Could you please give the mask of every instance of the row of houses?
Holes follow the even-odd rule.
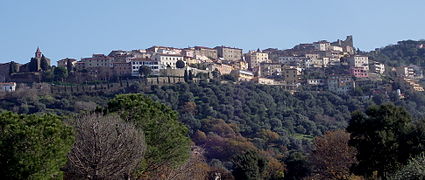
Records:
[[[90,57],[78,59],[67,58],[57,61],[57,66],[66,68],[73,71],[86,73],[97,78],[105,76],[140,76],[139,69],[144,66],[151,68],[151,75],[158,76],[181,76],[187,71],[209,74],[232,75],[239,81],[252,81],[260,84],[275,85],[285,85],[293,87],[298,87],[303,85],[312,86],[321,86],[325,83],[328,90],[340,93],[345,93],[354,88],[356,79],[371,79],[387,72],[384,64],[370,60],[367,56],[359,54],[355,51],[352,36],[347,36],[345,40],[338,40],[334,42],[329,42],[325,40],[297,45],[290,49],[281,50],[272,48],[261,50],[251,50],[245,53],[239,48],[223,46],[217,46],[213,48],[201,46],[197,46],[185,48],[180,48],[161,46],[153,46],[147,49],[129,50],[115,50],[107,54],[94,54]],[[411,79],[417,79],[422,78],[422,73],[420,68],[413,66],[403,66],[392,69],[398,76]],[[328,78],[318,77],[304,77],[305,73],[310,71],[320,71]],[[37,66],[39,70],[42,57],[39,47],[36,52]],[[0,65],[0,76],[2,67]]]

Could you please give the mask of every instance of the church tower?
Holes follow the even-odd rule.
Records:
[[[38,46],[37,49],[35,53],[35,58],[39,60],[41,59],[42,55],[42,53],[40,49],[39,48]]]

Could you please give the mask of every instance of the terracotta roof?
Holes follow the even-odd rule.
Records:
[[[16,85],[16,83],[14,82],[6,82],[4,83],[0,83],[2,85],[8,85],[13,84],[11,85]]]

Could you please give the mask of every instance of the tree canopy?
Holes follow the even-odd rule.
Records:
[[[149,76],[152,72],[152,69],[150,67],[143,65],[144,66],[140,66],[139,71],[138,71],[140,75],[145,77]]]
[[[236,155],[233,159],[232,161],[235,167],[234,166],[233,174],[236,180],[255,180],[262,179],[266,168],[267,168],[267,163],[266,159],[258,154],[257,152],[253,151],[248,151],[244,153]]]
[[[406,152],[402,148],[408,148],[401,145],[405,136],[408,134],[409,126],[411,119],[410,115],[402,108],[391,104],[385,104],[380,106],[372,106],[367,109],[365,113],[359,112],[354,113],[347,129],[351,136],[349,144],[357,149],[357,157],[358,163],[355,167],[355,174],[362,175],[371,176],[375,170],[380,177],[387,177],[387,174],[395,171],[405,160],[402,152]]]
[[[40,60],[40,66],[41,70],[45,71],[49,69],[50,67],[47,59],[43,54]]]
[[[70,149],[73,143],[73,136],[72,129],[64,124],[58,116],[46,114],[47,115],[20,115],[9,112],[0,113],[0,175],[1,179],[59,179],[62,175],[61,169],[66,163],[66,156]]]
[[[405,41],[400,41],[396,44],[387,46],[383,48],[376,49],[375,51],[372,51],[367,54],[371,59],[387,64],[394,66],[404,65],[408,65],[412,64],[424,67],[425,65],[425,48],[418,47],[422,44],[425,44],[425,40],[416,41],[410,40]]]
[[[388,179],[393,180],[412,180],[425,179],[425,153],[421,153],[421,154],[417,156],[410,159],[409,159],[408,163],[389,177]]]
[[[190,140],[188,136],[188,128],[179,122],[177,113],[167,106],[157,102],[141,94],[128,94],[124,95],[118,95],[108,103],[107,112],[117,112],[121,117],[123,119],[133,123],[145,133],[145,137],[147,148],[142,172],[150,173],[154,172],[164,166],[176,166],[188,159],[190,150],[189,146]]]
[[[184,61],[180,60],[179,59],[176,63],[176,67],[182,69],[180,68],[184,68],[186,65]]]
[[[53,72],[55,80],[60,81],[62,81],[68,77],[68,72],[66,68],[64,67],[56,67],[55,69],[54,67],[54,72]]]

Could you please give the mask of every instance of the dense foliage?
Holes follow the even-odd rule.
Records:
[[[410,40],[400,41],[394,45],[390,45],[383,48],[376,49],[375,51],[372,51],[367,54],[371,59],[380,62],[393,66],[408,65],[412,64],[424,67],[425,65],[425,47],[420,48],[420,44],[425,44],[425,40],[416,41]]]
[[[395,172],[389,179],[392,180],[410,180],[425,179],[425,154],[423,153],[415,157],[410,159],[408,163],[403,167]]]
[[[234,84],[230,82],[222,83],[217,81],[207,82],[202,81],[197,83],[180,83],[172,85],[156,86],[132,85],[127,88],[117,92],[66,93],[52,94],[47,86],[35,84],[31,87],[20,87],[17,92],[0,95],[3,99],[0,103],[1,108],[21,113],[53,112],[62,115],[67,115],[105,108],[105,113],[114,112],[120,112],[123,119],[134,123],[146,133],[157,134],[151,141],[151,146],[147,135],[146,139],[148,147],[142,172],[163,172],[170,167],[181,165],[187,157],[189,145],[177,145],[176,142],[188,142],[187,133],[196,145],[205,148],[204,156],[207,163],[217,171],[224,172],[232,171],[234,167],[232,157],[243,154],[247,149],[258,152],[267,159],[266,171],[264,177],[271,179],[281,179],[285,172],[285,179],[298,179],[315,175],[317,169],[312,163],[309,155],[312,147],[311,140],[316,136],[320,136],[331,130],[346,128],[351,117],[351,112],[357,110],[363,111],[371,105],[392,102],[405,108],[416,119],[424,118],[425,98],[424,93],[408,91],[400,84],[393,83],[393,87],[399,87],[405,95],[406,99],[399,99],[395,93],[383,94],[375,94],[371,99],[358,95],[337,95],[330,92],[301,91],[293,94],[277,86],[266,86],[249,83]],[[404,141],[411,149],[405,151],[419,152],[423,150],[419,147],[411,146],[409,144],[424,144],[423,130],[418,128],[409,128],[409,132]],[[144,127],[148,121],[140,120],[152,117],[159,120],[163,117],[173,119],[169,125],[161,127],[156,126]],[[168,144],[182,147],[176,154],[183,154],[182,158],[168,158],[175,155],[162,151]],[[119,95],[108,106],[107,102],[117,94],[130,92],[141,94]],[[183,130],[169,131],[170,128],[185,129]],[[181,136],[176,136],[175,132],[187,135]],[[149,146],[154,147],[149,156]],[[370,92],[365,87],[362,92]],[[154,128],[146,132],[144,128]],[[186,125],[187,129],[181,124],[177,120]],[[163,115],[169,112],[174,115]],[[163,146],[156,142],[164,142]],[[184,141],[176,140],[182,137]],[[171,141],[162,141],[169,138]],[[158,103],[164,103],[167,107]],[[140,95],[144,93],[147,97]],[[178,116],[173,110],[178,112]],[[172,161],[162,161],[168,159]],[[150,125],[159,125],[154,123]]]
[[[256,134],[263,129],[270,129],[282,135],[300,134],[313,135],[319,135],[328,130],[345,127],[346,121],[350,116],[350,111],[362,107],[362,103],[355,100],[345,100],[345,98],[329,93],[320,93],[300,92],[293,95],[286,91],[278,87],[264,86],[252,84],[247,84],[237,85],[233,84],[201,83],[200,85],[194,84],[180,84],[173,86],[154,87],[150,94],[161,101],[169,105],[180,112],[182,121],[190,127],[192,133],[201,128],[201,120],[210,117],[221,119],[229,123],[237,124],[240,131],[245,137],[255,137]]]
[[[66,156],[71,148],[73,141],[72,129],[64,124],[58,116],[52,115],[20,115],[9,112],[4,112],[0,114],[0,179],[59,179],[62,175],[61,169],[67,161]]]
[[[248,151],[243,154],[240,154],[236,156],[232,159],[232,161],[235,167],[234,166],[233,174],[235,178],[235,179],[246,180],[252,180],[263,179],[263,174],[266,168],[267,161],[264,157],[260,156],[257,152],[253,151]]]
[[[351,134],[349,144],[357,149],[357,156],[358,163],[354,168],[354,172],[359,175],[364,175],[368,177],[372,176],[375,171],[378,173],[378,176],[385,178],[391,173],[395,171],[406,162],[410,155],[416,155],[417,150],[424,151],[423,144],[409,143],[411,135],[410,133],[415,132],[416,127],[412,127],[410,115],[401,107],[397,107],[391,104],[386,104],[379,106],[371,106],[365,113],[361,112],[355,112],[346,130]],[[415,152],[411,150],[415,148]]]
[[[146,153],[144,157],[144,162],[142,171],[146,173],[150,173],[158,171],[164,166],[169,166],[174,167],[183,163],[189,156],[189,146],[190,140],[187,134],[188,130],[182,123],[178,122],[178,117],[177,113],[168,107],[149,98],[141,94],[128,94],[124,95],[118,95],[109,102],[106,110],[108,113],[113,112],[117,113],[125,120],[133,123],[144,132],[147,149]]]

